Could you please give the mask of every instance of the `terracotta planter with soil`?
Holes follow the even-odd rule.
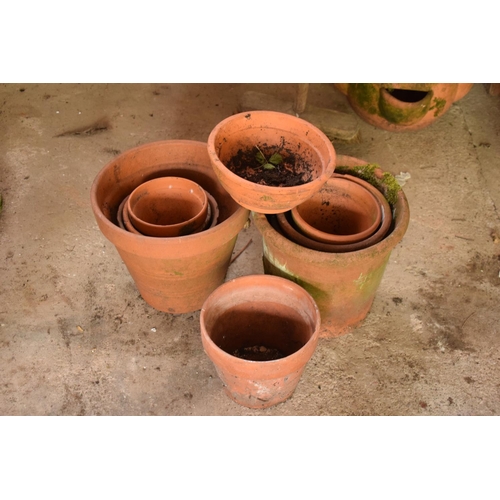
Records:
[[[291,210],[291,215],[299,229],[306,235],[320,242],[336,244],[356,243],[369,237],[376,231],[380,224],[382,217],[382,211],[378,200],[370,191],[360,184],[342,176],[334,174],[312,197]]]
[[[234,115],[220,122],[211,132],[208,141],[208,152],[215,172],[221,183],[234,199],[243,207],[263,213],[279,213],[290,209],[304,201],[317,192],[334,171],[336,154],[331,142],[324,133],[307,121],[287,114],[269,111],[254,111]]]
[[[460,83],[443,83],[439,84],[411,83],[399,84],[352,83],[348,84],[336,84],[337,88],[345,94],[353,110],[363,119],[371,125],[391,131],[419,130],[431,124],[445,113],[453,103],[464,97],[470,90],[474,84]]]
[[[409,206],[403,190],[394,191],[393,209],[394,215],[392,226],[385,238],[370,247],[355,251],[343,253],[330,253],[309,249],[291,241],[274,228],[268,219],[274,217],[255,213],[251,214],[263,239],[263,256],[265,273],[283,277],[295,282],[306,289],[315,300],[320,310],[322,318],[321,337],[335,337],[346,333],[359,324],[369,312],[393,248],[402,240],[409,223]],[[337,161],[337,169],[357,176],[356,167],[363,167],[367,162],[351,157],[340,156]],[[375,171],[376,179],[384,179],[380,169]]]
[[[229,397],[239,404],[251,408],[266,408],[285,401],[293,394],[307,363],[313,354],[318,341],[320,325],[320,316],[318,308],[311,296],[302,288],[288,280],[269,275],[251,275],[238,278],[225,283],[212,293],[203,304],[200,316],[201,338],[206,353],[213,363]]]
[[[223,283],[238,234],[248,220],[249,212],[234,201],[219,183],[211,167],[205,142],[174,140],[150,143],[127,151],[111,161],[97,175],[91,188],[91,204],[98,226],[106,238],[114,244],[134,280],[139,291],[146,302],[158,310],[173,313],[182,313],[198,310],[210,293]],[[166,176],[176,176],[192,180],[200,185],[216,199],[219,212],[218,224],[197,234],[171,238],[157,238],[134,234],[123,229],[118,225],[117,214],[120,203],[139,185],[152,179]]]

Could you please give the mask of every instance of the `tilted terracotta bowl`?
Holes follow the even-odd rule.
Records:
[[[143,235],[159,237],[173,237],[186,235],[197,231],[206,223],[208,207],[208,200],[205,190],[195,182],[181,177],[163,177],[148,181],[140,185],[131,193],[127,202],[128,215],[134,227]]]
[[[334,171],[336,154],[331,142],[323,132],[309,122],[288,114],[269,111],[254,111],[232,115],[221,122],[209,134],[207,148],[213,169],[223,187],[239,205],[256,212],[269,214],[283,212],[292,208],[312,196],[324,184]],[[255,147],[268,148],[276,152],[284,151],[291,156],[300,157],[309,167],[312,179],[300,185],[284,187],[271,186],[249,181],[233,172],[227,166],[232,158],[240,151],[250,150]],[[256,161],[255,168],[262,168]]]

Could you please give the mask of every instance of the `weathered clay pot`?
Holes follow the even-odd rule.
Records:
[[[291,214],[298,228],[306,235],[320,242],[337,244],[354,243],[364,240],[373,234],[379,226],[382,218],[382,210],[376,197],[367,189],[358,182],[354,182],[341,175],[332,175],[316,194],[291,210]]]
[[[181,140],[152,142],[127,151],[111,161],[97,175],[91,188],[91,205],[99,227],[105,237],[115,245],[145,301],[158,310],[173,313],[182,313],[198,310],[210,293],[224,281],[238,233],[248,220],[249,212],[234,201],[219,183],[211,167],[205,143]],[[117,210],[122,200],[141,184],[151,179],[169,175],[187,178],[199,184],[216,199],[219,210],[218,225],[196,234],[172,238],[157,238],[134,234],[124,230],[117,225]]]
[[[208,139],[208,151],[214,169],[221,183],[234,199],[243,207],[263,213],[279,213],[290,209],[307,199],[319,189],[334,171],[336,154],[331,142],[324,133],[307,121],[287,114],[269,111],[252,111],[231,116],[219,123],[212,131]],[[256,146],[271,146],[280,144],[294,154],[301,155],[314,169],[313,180],[301,185],[288,187],[274,187],[251,182],[233,173],[225,164],[240,150],[250,149]]]
[[[297,283],[306,289],[317,302],[322,318],[321,337],[338,336],[346,333],[361,322],[369,312],[393,248],[402,240],[409,223],[409,207],[404,192],[399,190],[394,208],[394,217],[393,226],[387,236],[376,244],[358,251],[343,253],[328,253],[309,249],[292,242],[273,227],[264,214],[253,213],[252,216],[263,239],[263,255],[264,269],[266,273],[287,278]],[[367,163],[352,157],[340,156],[337,160],[337,169],[341,166],[353,167]],[[376,174],[381,177],[381,172]]]
[[[418,130],[428,126],[445,113],[453,103],[465,96],[474,84],[460,83],[443,83],[439,84],[409,83],[401,84],[351,83],[349,84],[336,84],[337,88],[345,94],[352,108],[359,116],[372,125],[390,131]]]
[[[284,401],[292,395],[307,363],[313,354],[317,344],[320,326],[320,315],[316,303],[304,289],[288,280],[273,276],[251,275],[238,278],[225,283],[212,293],[202,306],[200,321],[202,342],[206,353],[213,363],[229,397],[239,404],[251,408],[266,408]],[[264,361],[245,359],[234,354],[246,351],[262,356],[262,352],[280,352],[283,357]]]
[[[127,205],[128,213],[134,227],[144,235],[160,237],[173,237],[186,235],[197,231],[207,222],[208,198],[204,189],[193,181],[180,177],[169,176],[150,180],[138,186],[128,198]]]

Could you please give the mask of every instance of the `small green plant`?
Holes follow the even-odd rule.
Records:
[[[282,156],[278,153],[274,153],[268,160],[257,145],[256,147],[258,151],[256,157],[257,161],[261,164],[264,169],[269,170],[273,169],[280,165],[283,161]]]

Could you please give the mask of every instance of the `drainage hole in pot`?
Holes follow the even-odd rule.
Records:
[[[427,96],[428,92],[421,91],[408,89],[386,89],[394,98],[400,101],[408,103],[415,103],[420,101]]]

